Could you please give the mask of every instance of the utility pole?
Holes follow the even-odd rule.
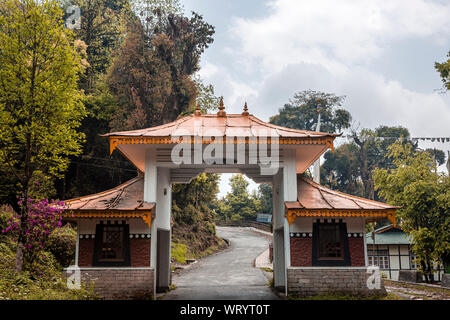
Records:
[[[316,160],[314,164],[313,171],[313,181],[319,184],[320,184],[320,156],[319,159]],[[318,120],[316,128],[316,132],[320,132],[321,118],[321,112],[320,114],[321,108],[320,103],[320,99],[318,99],[317,109],[318,113]]]

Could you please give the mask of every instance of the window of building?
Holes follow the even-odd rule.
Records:
[[[97,225],[96,240],[94,255],[94,266],[127,266],[130,264],[129,253],[129,229],[128,225],[108,224]]]
[[[347,236],[346,224],[341,222],[331,222],[320,223],[318,222],[313,224],[313,257],[312,262],[313,266],[350,266],[351,264]]]
[[[381,269],[389,269],[389,254],[388,250],[368,250],[368,259],[369,265],[376,266],[377,266]]]
[[[340,228],[339,224],[319,224],[318,229],[318,259],[321,260],[325,259],[326,260],[344,260],[343,240],[341,236]]]

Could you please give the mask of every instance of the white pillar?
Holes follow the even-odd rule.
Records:
[[[156,216],[154,220],[155,233],[155,237],[158,237],[158,232],[161,233],[161,237],[155,242],[162,241],[157,244],[157,250],[155,250],[156,255],[160,255],[156,259],[157,281],[155,281],[164,291],[170,287],[170,277],[171,273],[170,266],[171,242],[171,195],[170,172],[170,168],[157,168],[157,185]],[[158,267],[157,263],[161,263],[162,264]]]
[[[79,223],[77,223],[76,245],[75,254],[75,261],[74,265],[78,267],[79,261]]]
[[[287,268],[290,267],[291,256],[290,251],[290,227],[287,219],[284,214],[284,202],[289,201],[297,201],[297,183],[296,160],[296,149],[289,149],[284,151],[284,158],[283,181],[283,212],[284,238],[285,272],[285,293],[287,296]]]
[[[363,237],[364,247],[365,265],[367,267],[369,265],[368,260],[367,244],[366,233],[366,222],[364,217],[361,217],[362,221],[363,231]]]
[[[157,197],[156,187],[157,185],[157,178],[156,155],[156,149],[148,149],[146,152],[145,166],[144,183],[144,202],[151,202],[156,203]],[[156,290],[156,272],[157,250],[157,227],[153,220],[152,222],[151,229],[150,261],[150,265],[154,270],[154,276],[153,293],[155,296]],[[157,205],[156,208],[157,211]]]

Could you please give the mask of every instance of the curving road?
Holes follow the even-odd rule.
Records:
[[[220,237],[227,239],[231,241],[231,246],[223,252],[206,257],[179,274],[173,276],[173,284],[177,287],[165,295],[162,300],[239,300],[243,299],[264,300],[269,300],[280,299],[267,285],[268,280],[263,271],[254,267],[254,262],[255,258],[268,248],[269,240],[256,232],[244,228],[230,227],[217,227],[217,232]]]

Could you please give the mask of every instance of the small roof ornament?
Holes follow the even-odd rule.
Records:
[[[243,110],[242,115],[247,116],[249,115],[247,104],[247,102],[245,102],[244,108],[244,112]]]
[[[200,116],[202,113],[200,109],[200,106],[198,102],[196,108],[196,109],[194,113],[195,116]]]
[[[221,96],[219,106],[219,110],[217,114],[218,116],[222,117],[226,116],[226,112],[224,111],[225,109],[223,101],[223,96]]]

